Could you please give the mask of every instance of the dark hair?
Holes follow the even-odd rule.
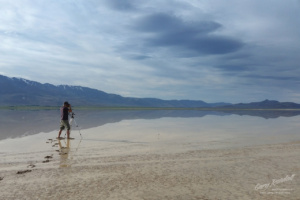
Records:
[[[64,105],[65,105],[69,106],[70,104],[66,101],[65,100]]]

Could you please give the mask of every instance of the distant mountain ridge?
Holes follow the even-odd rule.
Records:
[[[100,106],[107,107],[111,106],[120,107],[145,107],[188,108],[209,108],[232,109],[300,109],[300,105],[292,102],[280,102],[272,100],[265,100],[261,102],[243,103],[236,104],[224,103],[209,103],[199,100],[165,100],[154,98],[141,98],[125,97],[115,94],[110,94],[99,90],[86,87],[77,86],[61,85],[56,86],[48,83],[43,84],[41,83],[21,78],[11,78],[6,76],[0,75],[0,106],[60,106],[64,101],[68,100],[72,105],[79,106]]]
[[[163,100],[155,98],[141,98],[123,97],[119,95],[106,93],[102,91],[86,87],[63,85],[56,86],[48,83],[44,84],[37,82],[28,80],[21,78],[11,78],[1,75],[0,76],[0,85],[1,83],[0,92],[0,105],[4,106],[27,105],[50,106],[58,106],[63,104],[61,103],[67,100],[73,105],[82,106],[123,106],[127,107],[131,106],[144,107],[211,107],[229,105],[228,103],[207,103],[203,101],[185,100]]]
[[[235,104],[223,106],[221,107],[225,108],[244,109],[300,109],[300,104],[295,103],[291,102],[281,102],[273,100],[269,100],[267,99],[265,100],[260,102],[242,103]]]

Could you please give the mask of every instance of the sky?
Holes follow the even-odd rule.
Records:
[[[202,100],[209,103],[220,102],[236,103],[261,101],[265,99],[300,103],[300,0],[150,0],[13,0],[0,0],[0,74],[11,77],[19,77],[43,83],[83,86],[97,89],[109,93],[117,94],[127,97],[153,97],[167,100],[176,99]]]

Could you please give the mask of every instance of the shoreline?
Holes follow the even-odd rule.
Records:
[[[264,108],[256,107],[258,108],[253,107],[245,108],[215,107],[155,107],[123,106],[71,106],[77,110],[113,110],[145,110],[188,110],[209,111],[300,111],[300,108]],[[19,106],[0,106],[0,110],[23,110],[27,111],[36,110],[59,110],[60,106],[31,106],[21,105]]]

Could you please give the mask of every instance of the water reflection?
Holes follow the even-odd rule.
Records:
[[[63,140],[58,140],[59,149],[60,161],[60,168],[70,167],[71,165],[71,163],[69,159],[70,147],[71,140],[69,139],[65,140],[67,141]]]
[[[41,153],[46,152],[56,152],[54,158],[58,158],[58,166],[62,168],[71,166],[79,163],[87,156],[95,155],[100,156],[123,154],[142,152],[162,152],[201,149],[226,148],[266,144],[272,144],[288,142],[300,141],[299,128],[300,130],[300,115],[291,117],[294,112],[289,113],[285,112],[281,115],[285,117],[270,119],[265,116],[270,116],[270,112],[260,112],[264,117],[251,116],[254,113],[234,113],[199,111],[184,111],[164,110],[162,111],[83,111],[76,114],[76,119],[81,129],[74,127],[71,134],[76,140],[57,140],[51,138],[56,138],[58,129],[59,121],[54,111],[51,118],[53,122],[50,133],[45,132],[46,126],[50,122],[42,118],[34,118],[34,116],[42,116],[45,111],[31,112],[27,112],[26,115],[34,114],[31,121],[23,121],[24,127],[35,128],[39,133],[17,139],[0,140],[0,153],[15,152],[29,152],[31,157],[31,152],[38,152],[36,158],[45,157],[45,155],[40,156]],[[6,126],[6,130],[12,129],[21,131],[21,129],[14,129],[14,126]],[[35,121],[39,122],[41,126],[29,126],[33,124],[36,125]],[[10,123],[15,124],[12,118]],[[278,111],[274,112],[278,117]],[[45,142],[51,144],[45,146]],[[46,112],[48,117],[50,112]],[[55,141],[54,145],[51,143]]]
[[[213,111],[191,110],[99,110],[95,111],[81,110],[75,111],[75,118],[80,128],[85,129],[104,125],[106,124],[119,122],[124,120],[143,119],[156,119],[169,117],[172,118],[202,118],[208,116],[227,116],[234,115],[260,117],[265,119],[269,119],[281,117],[291,117],[300,115],[300,110],[272,111],[253,110],[245,111]],[[43,132],[51,132],[59,129],[60,114],[58,110],[49,110],[27,111],[5,110],[0,110],[0,140],[8,138],[14,138],[27,135],[31,135]]]

